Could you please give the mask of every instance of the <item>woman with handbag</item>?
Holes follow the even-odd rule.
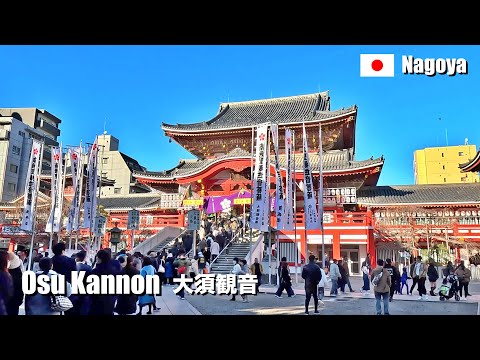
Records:
[[[39,294],[38,292],[33,295],[25,295],[25,311],[26,315],[61,315],[63,312],[56,310],[52,309],[52,295],[48,294]],[[40,275],[46,275],[50,278],[60,275],[58,273],[52,270],[53,266],[52,259],[48,257],[42,257],[39,262],[39,266],[40,270],[35,274]],[[71,284],[66,281],[66,298],[62,297],[63,301],[71,295]],[[69,302],[68,298],[66,301]]]
[[[462,292],[463,288],[465,290],[464,293],[466,299],[468,297],[466,296],[471,296],[471,294],[469,294],[468,286],[470,281],[471,275],[471,271],[465,265],[463,259],[455,272],[455,274],[458,278],[459,288],[459,294],[461,298],[462,296]]]

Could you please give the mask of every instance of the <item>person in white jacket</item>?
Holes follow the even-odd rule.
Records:
[[[232,267],[231,273],[237,276],[241,274],[242,274],[242,269],[240,263],[239,265],[239,261],[238,257],[235,257],[233,260],[234,264],[233,269]],[[231,297],[230,301],[235,301],[236,299],[235,294],[232,294],[232,299]]]
[[[323,268],[321,260],[319,261],[317,257],[316,262],[319,267],[320,267],[322,276],[320,281],[318,285],[318,297],[319,301],[323,300],[324,296],[324,291],[327,280],[326,274]]]
[[[220,247],[218,243],[213,239],[210,244],[211,259],[212,263],[214,261],[216,257],[218,257],[220,251]]]
[[[332,284],[330,292],[330,295],[336,297],[338,293],[338,281],[341,277],[340,271],[335,258],[332,263],[330,265],[329,274]]]

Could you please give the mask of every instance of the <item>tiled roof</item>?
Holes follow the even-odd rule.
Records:
[[[142,171],[144,170],[140,164],[139,165],[138,161],[121,152],[120,153],[120,154],[129,168],[131,172],[136,171]]]
[[[210,120],[191,124],[170,124],[162,123],[162,130],[172,130],[195,131],[247,127],[253,126],[270,121],[278,124],[315,121],[328,119],[345,114],[356,111],[356,106],[345,109],[330,111],[330,98],[327,92],[287,97],[239,102],[222,103],[216,116]]]
[[[161,197],[160,193],[155,194],[149,194],[148,196],[142,195],[137,194],[125,195],[121,197],[102,197],[98,200],[100,205],[104,206],[105,209],[118,208],[140,208],[144,207],[153,206],[160,201]]]
[[[240,148],[239,147],[224,155],[214,159],[182,160],[174,169],[160,172],[135,172],[134,175],[141,177],[171,179],[181,177],[189,176],[199,172],[207,168],[215,162],[222,160],[241,158],[251,158],[251,153]],[[345,149],[341,150],[335,150],[323,153],[323,171],[338,171],[358,169],[363,167],[377,165],[383,165],[384,160],[383,157],[361,161],[357,161],[353,160],[353,149]],[[309,153],[311,165],[313,171],[318,171],[319,161],[319,156],[315,153]],[[303,170],[303,154],[295,154],[295,164],[297,170]],[[282,153],[279,158],[281,168],[286,169],[286,156]],[[274,160],[272,155],[271,162],[273,163]]]
[[[357,193],[357,199],[358,203],[366,205],[407,204],[452,203],[475,203],[480,202],[480,183],[473,183],[469,184],[450,184],[428,185],[382,186],[362,187]]]

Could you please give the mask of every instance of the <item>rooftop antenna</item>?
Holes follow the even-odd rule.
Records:
[[[320,89],[320,84],[318,84],[318,92],[320,93],[321,92]]]
[[[271,91],[270,97],[273,98],[273,93],[271,89],[270,93]]]
[[[104,129],[103,134],[106,135],[107,134],[106,127],[106,121],[104,121]]]
[[[465,143],[463,144],[468,145],[468,138],[465,138]]]

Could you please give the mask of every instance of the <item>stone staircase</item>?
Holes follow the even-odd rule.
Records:
[[[242,238],[236,239],[229,244],[213,263],[210,270],[212,273],[223,274],[229,274],[233,267],[233,258],[238,257],[238,260],[245,259],[248,254],[250,250],[249,232],[247,231],[245,236]],[[261,232],[254,230],[252,238],[252,248]]]

